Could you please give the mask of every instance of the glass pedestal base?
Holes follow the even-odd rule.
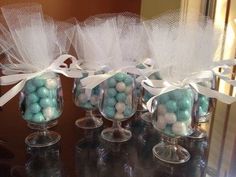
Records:
[[[103,130],[101,134],[102,138],[110,142],[125,142],[129,140],[132,136],[132,135],[131,131],[127,130],[123,128],[118,128],[110,127],[112,128],[107,128]]]
[[[78,119],[75,123],[76,126],[83,129],[93,129],[101,127],[103,124],[103,122],[101,118],[91,117],[83,117],[85,118]]]
[[[188,136],[188,138],[193,139],[199,140],[203,139],[207,137],[207,132],[199,127],[197,126],[193,131],[193,133],[192,134]]]
[[[153,147],[152,152],[153,150],[153,155],[160,160],[167,163],[174,164],[181,164],[186,162],[190,159],[190,155],[188,151],[184,148],[176,144],[169,144],[162,142]]]
[[[144,120],[146,122],[151,123],[152,121],[152,114],[150,112],[146,112],[141,115],[142,120]]]
[[[55,144],[60,141],[61,137],[60,134],[57,133],[52,131],[40,131],[33,133],[27,136],[25,140],[25,142],[28,146],[33,147],[45,147],[50,146],[54,144]]]

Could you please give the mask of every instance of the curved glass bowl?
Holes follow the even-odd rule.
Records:
[[[108,120],[113,122],[113,127],[104,129],[101,134],[104,139],[111,142],[121,142],[128,141],[132,135],[130,131],[125,129],[121,127],[121,122],[126,120],[133,116],[136,111],[137,107],[137,96],[135,90],[135,82],[133,77],[125,73],[121,72],[110,78],[106,81],[102,83],[101,88],[99,103],[99,109],[102,115]]]
[[[194,111],[193,109],[195,101],[196,96],[193,90],[189,88],[183,88],[185,89],[180,89],[169,92],[159,96],[157,99],[156,109],[153,114],[153,119],[152,123],[155,129],[156,129],[161,133],[163,141],[153,147],[153,154],[159,159],[165,162],[174,164],[178,164],[183,163],[189,160],[190,155],[186,149],[177,144],[178,138],[183,137],[190,135],[193,131],[192,127],[193,115]]]
[[[213,110],[215,106],[215,101],[217,101],[213,98],[210,98],[204,95],[200,94],[198,94],[198,98],[196,104],[196,112],[194,120],[194,128],[193,133],[188,137],[194,139],[198,139],[200,140],[206,138],[207,134],[207,132],[200,127],[201,123],[205,123],[209,121],[209,120],[212,115]],[[212,81],[201,82],[200,85],[213,89],[215,89],[215,79],[210,80]]]
[[[91,90],[87,89],[84,89],[81,83],[81,79],[82,79],[88,76],[88,73],[83,73],[83,78],[78,78],[74,80],[73,94],[73,98],[75,105],[86,110],[86,114],[85,117],[81,118],[78,119],[75,123],[79,128],[88,129],[93,129],[102,126],[103,122],[101,118],[96,117],[92,112],[98,108],[98,99],[100,90],[99,86],[97,86]]]
[[[26,84],[20,94],[20,108],[22,115],[23,119],[27,121],[29,127],[38,131],[27,136],[25,140],[26,144],[32,147],[42,147],[49,146],[56,143],[60,140],[61,136],[57,133],[52,131],[48,131],[47,129],[52,127],[57,124],[57,120],[60,116],[62,112],[63,102],[63,98],[61,84],[59,75],[52,73],[46,73],[36,77],[32,79],[27,81]]]
[[[152,113],[148,111],[146,105],[148,101],[152,96],[153,98],[153,95],[147,91],[145,90],[143,90],[142,95],[142,106],[144,111],[145,109],[145,111],[141,116],[142,119],[147,122],[150,123],[152,122]],[[157,72],[154,73],[149,76],[149,79],[154,80],[160,80],[160,74]]]

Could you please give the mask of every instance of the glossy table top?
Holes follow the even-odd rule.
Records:
[[[24,140],[28,134],[35,132],[27,127],[27,123],[22,118],[18,106],[18,97],[16,97],[4,106],[0,112],[0,177],[61,177],[132,177],[208,177],[207,173],[213,177],[219,164],[223,167],[218,169],[228,168],[236,162],[234,153],[225,153],[230,159],[222,155],[224,150],[229,150],[235,152],[236,143],[234,143],[235,127],[235,121],[232,121],[235,113],[233,108],[228,121],[225,118],[227,105],[219,103],[217,104],[216,115],[213,119],[215,123],[212,129],[212,135],[211,140],[194,141],[187,138],[180,140],[180,144],[186,148],[191,154],[190,160],[186,163],[179,165],[171,165],[160,161],[153,157],[152,150],[153,146],[160,141],[160,136],[156,130],[149,124],[147,124],[137,115],[122,124],[130,129],[133,135],[131,140],[125,143],[108,143],[100,137],[100,133],[103,128],[110,126],[110,122],[104,119],[104,126],[92,131],[85,131],[75,126],[75,121],[84,116],[85,112],[75,106],[72,100],[72,96],[71,89],[73,84],[73,80],[68,80],[63,77],[62,80],[64,86],[64,109],[56,127],[50,129],[60,134],[62,138],[58,144],[49,148],[30,149],[25,145]],[[229,130],[233,136],[224,135],[224,130]],[[230,165],[221,163],[228,160],[232,162]],[[2,93],[6,92],[10,88],[3,88]],[[224,126],[227,122],[230,126],[226,127]],[[224,139],[226,145],[222,147]]]
[[[57,144],[50,147],[42,148],[29,148],[24,143],[24,137],[15,140],[19,146],[15,147],[10,141],[2,144],[0,147],[0,177],[6,177],[10,176],[17,177],[67,177],[71,176],[86,177],[156,177],[168,177],[172,176],[179,177],[201,177],[205,176],[207,163],[207,157],[208,143],[206,139],[201,141],[194,141],[186,138],[180,140],[180,144],[190,151],[191,158],[187,163],[179,165],[172,165],[161,162],[152,156],[152,147],[160,141],[160,136],[156,130],[151,125],[146,123],[137,116],[124,125],[131,130],[133,134],[132,139],[124,143],[110,143],[104,140],[100,136],[100,132],[106,125],[100,128],[93,130],[85,131],[73,126],[73,132],[66,134],[62,132],[67,130],[60,129],[60,121],[57,128],[53,129],[62,135],[61,141]]]

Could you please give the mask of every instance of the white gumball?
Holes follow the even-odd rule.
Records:
[[[177,120],[177,118],[175,114],[173,113],[167,113],[164,115],[166,123],[169,124],[174,124]]]
[[[120,92],[124,92],[126,90],[126,86],[124,82],[118,82],[116,85],[116,90]]]
[[[158,119],[156,123],[156,128],[161,130],[165,129],[166,125],[166,122],[164,116],[160,115],[159,117],[158,115]]]
[[[157,112],[158,110],[158,115],[165,115],[167,111],[165,106],[161,104],[159,106],[158,104]]]
[[[186,136],[187,134],[187,128],[185,123],[183,122],[177,122],[173,124],[172,129],[173,133],[180,136]]]
[[[80,103],[86,103],[88,100],[87,96],[85,95],[87,94],[82,94],[84,93],[80,94],[78,98]]]
[[[43,109],[43,114],[47,121],[48,120],[49,120],[53,118],[54,114],[55,108],[51,107],[48,107]]]
[[[97,105],[98,103],[98,97],[96,96],[91,96],[90,101],[91,104],[93,105]]]
[[[46,88],[51,89],[55,89],[56,88],[58,84],[56,79],[55,79],[49,78],[51,79],[47,79],[45,84]]]
[[[124,103],[120,102],[118,102],[115,106],[116,109],[119,114],[120,112],[120,114],[124,112],[126,105]]]
[[[116,113],[115,115],[115,119],[124,119],[124,115],[120,113]]]
[[[125,93],[127,94],[131,94],[132,92],[132,86],[128,86],[127,88],[126,86]]]

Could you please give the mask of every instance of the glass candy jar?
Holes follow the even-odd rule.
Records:
[[[125,129],[121,127],[121,122],[124,121],[133,116],[136,111],[138,102],[136,93],[135,88],[135,82],[134,78],[127,74],[122,72],[115,75],[102,83],[101,88],[99,103],[99,109],[102,115],[107,119],[113,122],[113,127],[104,129],[101,134],[104,139],[111,142],[121,142],[128,141],[132,135],[130,131]]]
[[[52,73],[46,73],[27,81],[26,84],[20,94],[20,108],[23,118],[23,119],[27,121],[30,128],[38,130],[37,132],[33,133],[26,137],[25,143],[31,147],[43,147],[52,145],[56,143],[60,140],[61,136],[57,133],[52,131],[48,131],[47,129],[57,124],[57,120],[62,112],[63,102],[63,98],[61,84],[59,75]]]
[[[75,105],[81,108],[86,110],[86,114],[85,117],[79,119],[74,123],[80,128],[87,129],[91,129],[100,127],[103,123],[102,119],[95,116],[93,112],[95,110],[98,108],[98,99],[100,90],[99,86],[97,86],[91,90],[83,88],[82,84],[81,83],[81,79],[82,79],[88,76],[88,73],[86,72],[83,73],[83,78],[78,78],[74,80],[74,86],[73,91],[74,101]]]
[[[159,96],[156,100],[156,106],[155,110],[153,114],[153,121],[152,121],[154,128],[158,130],[161,133],[163,141],[153,147],[153,154],[159,159],[165,162],[175,164],[183,163],[189,160],[190,156],[189,152],[181,146],[177,144],[178,138],[190,135],[193,131],[191,126],[193,118],[192,117],[193,111],[196,95],[192,89],[188,88],[183,88],[166,93]]]
[[[215,106],[215,100],[214,98],[210,98],[204,95],[200,94],[198,94],[198,99],[196,103],[196,112],[194,120],[194,128],[193,133],[188,137],[190,138],[197,139],[201,139],[206,138],[207,134],[207,132],[200,127],[201,123],[205,123],[208,122],[213,110]],[[213,89],[215,89],[215,78],[210,81],[207,81],[199,83],[200,85]]]
[[[144,89],[143,92],[142,100],[142,104],[143,110],[146,110],[146,112],[141,115],[141,118],[145,121],[151,123],[152,121],[152,113],[148,111],[146,105],[148,101],[152,96],[153,98],[153,95]],[[160,80],[160,76],[158,72],[156,72],[152,74],[149,77],[149,79],[154,80]]]

